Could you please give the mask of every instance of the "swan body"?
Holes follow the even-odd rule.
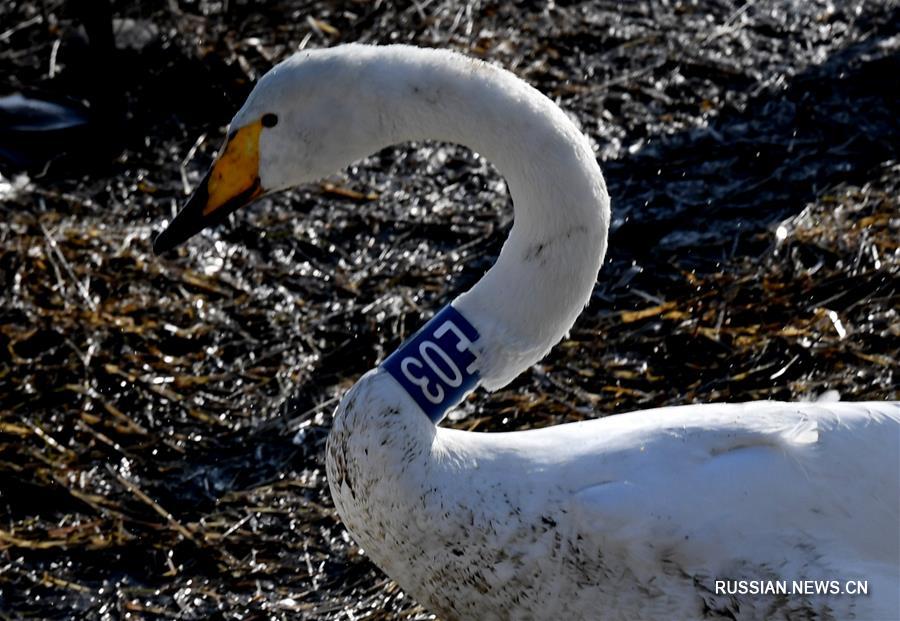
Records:
[[[390,144],[423,138],[462,143],[485,155],[507,179],[516,221],[494,267],[381,365],[363,376],[340,401],[326,448],[327,473],[335,505],[346,526],[375,563],[427,608],[447,619],[896,619],[900,613],[900,467],[900,402],[805,404],[767,402],[668,407],[530,431],[484,434],[445,429],[434,424],[477,384],[494,391],[539,359],[566,334],[589,299],[605,250],[610,206],[605,184],[587,139],[554,103],[508,72],[454,53],[401,46],[352,45],[295,54],[263,77],[233,121],[227,144],[204,183],[153,246],[162,252],[259,195],[320,178]],[[746,591],[765,580],[785,581],[792,590],[805,581],[865,581],[868,595],[825,593],[760,594]],[[721,581],[745,581],[729,590]]]
[[[328,477],[339,514],[365,552],[420,603],[447,619],[896,619],[898,592],[898,470],[900,407],[896,404],[811,404],[761,403],[697,405],[655,409],[530,431],[482,434],[437,428],[400,395],[382,371],[366,375],[342,402],[328,445]],[[807,580],[868,580],[870,597],[782,597],[716,594],[716,580]]]

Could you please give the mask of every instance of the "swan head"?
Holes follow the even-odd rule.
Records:
[[[378,99],[360,92],[367,90],[359,85],[360,76],[365,73],[358,58],[365,51],[359,46],[359,54],[334,52],[335,48],[298,53],[279,64],[262,77],[229,125],[226,141],[206,176],[171,223],[154,241],[154,251],[158,254],[173,248],[207,227],[221,222],[232,212],[266,194],[320,179],[373,152],[378,145],[374,120],[380,117],[375,108]]]

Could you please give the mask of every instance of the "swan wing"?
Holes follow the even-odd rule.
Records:
[[[900,551],[900,402],[797,404],[765,403],[692,405],[623,415],[622,425],[632,415],[630,442],[615,448],[620,468],[605,468],[604,480],[588,483],[572,493],[573,527],[606,555],[616,555],[638,581],[653,584],[654,577],[673,572],[691,576],[712,609],[729,604],[715,601],[715,579],[868,580],[881,597],[871,600],[895,615]]]

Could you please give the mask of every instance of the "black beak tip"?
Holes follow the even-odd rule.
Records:
[[[168,228],[157,235],[153,241],[152,248],[154,254],[158,256],[166,252],[174,247],[174,244],[169,240],[169,236],[167,236]]]
[[[195,206],[189,201],[185,208],[180,211],[164,230],[157,235],[153,242],[153,251],[155,255],[160,255],[173,249],[197,233],[205,227],[205,221],[195,213]]]
[[[184,206],[169,224],[153,241],[153,253],[159,255],[173,249],[204,229],[222,223],[232,212],[254,200],[262,193],[257,179],[248,189],[234,197],[208,214],[204,212],[209,200],[208,190],[209,172]]]
[[[208,199],[208,193],[207,189],[209,177],[209,172],[189,198],[187,202],[165,229],[157,235],[153,242],[153,251],[155,255],[160,255],[176,247],[206,227],[216,222],[220,218],[204,216],[203,211]]]

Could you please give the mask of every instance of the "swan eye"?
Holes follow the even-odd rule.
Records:
[[[276,126],[278,122],[278,116],[273,113],[265,113],[261,118],[261,122],[264,127],[269,128]]]

